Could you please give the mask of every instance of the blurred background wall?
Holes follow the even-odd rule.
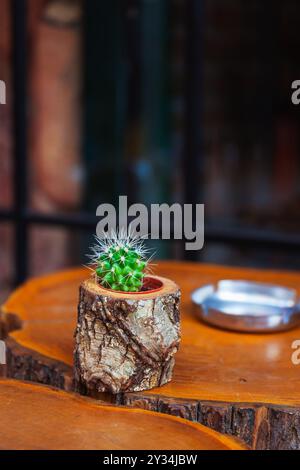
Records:
[[[296,0],[277,1],[255,0],[118,0],[107,2],[88,0],[27,0],[27,152],[28,207],[32,212],[50,215],[95,215],[96,207],[103,202],[117,203],[118,194],[128,194],[129,203],[176,202],[205,203],[206,236],[204,250],[191,254],[184,251],[182,243],[162,241],[155,244],[158,258],[192,258],[196,260],[239,265],[299,269],[300,172],[299,109],[291,103],[291,82],[300,78],[298,54],[300,49],[299,25],[300,3]],[[84,262],[94,229],[90,226],[83,228],[66,227],[61,223],[51,225],[36,223],[29,226],[28,276]],[[0,78],[7,84],[7,105],[0,105],[0,209],[7,210],[14,206],[12,46],[13,0],[0,0]],[[14,258],[14,223],[2,217],[0,221],[0,278],[2,297],[10,289],[16,276]]]

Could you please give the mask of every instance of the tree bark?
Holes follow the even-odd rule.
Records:
[[[82,282],[80,289],[80,299],[78,309],[78,321],[75,337],[75,379],[76,387],[79,391],[116,393],[147,390],[165,384],[171,380],[175,360],[174,356],[178,349],[180,338],[179,308],[180,292],[178,286],[170,280],[162,278],[155,278],[163,281],[163,287],[157,291],[134,293],[119,293],[103,288],[92,279]]]

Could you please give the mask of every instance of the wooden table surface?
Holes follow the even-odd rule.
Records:
[[[293,364],[291,359],[293,342],[300,338],[300,328],[277,334],[240,334],[216,329],[200,322],[194,312],[190,299],[190,293],[196,287],[222,279],[245,279],[285,285],[296,289],[300,296],[300,274],[291,272],[261,271],[191,263],[161,262],[155,268],[155,273],[173,279],[182,288],[182,340],[180,350],[176,357],[175,373],[172,382],[162,387],[146,392],[133,393],[115,397],[118,403],[160,411],[199,421],[219,431],[236,435],[255,448],[300,448],[300,367]],[[72,389],[73,333],[75,327],[79,283],[88,275],[84,267],[31,280],[15,292],[2,308],[8,323],[17,323],[9,314],[15,314],[23,323],[21,329],[11,332],[7,341],[9,352],[8,371],[11,376],[45,382],[67,389]]]
[[[234,438],[227,437],[197,423],[159,413],[142,410],[111,406],[67,392],[40,385],[13,380],[1,379],[0,384],[0,414],[1,418],[0,435],[0,449],[8,450],[23,449],[35,450],[40,449],[52,450],[71,449],[77,450],[94,449],[110,450],[121,449],[168,449],[173,450],[178,449],[241,450],[246,447],[242,445]]]

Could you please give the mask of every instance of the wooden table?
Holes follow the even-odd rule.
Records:
[[[8,450],[23,449],[35,450],[40,449],[54,450],[69,449],[79,450],[92,449],[112,450],[119,449],[168,449],[173,450],[180,449],[239,450],[246,448],[231,437],[227,437],[201,425],[179,418],[149,411],[110,406],[66,392],[52,389],[47,386],[2,379],[0,383],[0,414],[1,418],[0,435],[0,449]]]
[[[300,339],[300,329],[274,334],[241,334],[219,330],[201,323],[195,315],[190,299],[190,292],[198,286],[226,278],[246,279],[281,284],[294,288],[300,293],[300,274],[291,272],[259,271],[189,263],[163,262],[156,267],[156,273],[174,279],[182,288],[182,340],[180,350],[176,357],[175,375],[171,383],[152,391],[126,394],[115,397],[115,402],[184,417],[190,420],[200,422],[220,432],[238,436],[254,448],[272,449],[291,448],[300,449],[300,366],[293,365],[291,358],[293,341]],[[72,390],[72,371],[73,331],[75,327],[79,283],[88,275],[84,267],[31,280],[11,296],[3,307],[4,320],[8,329],[20,326],[19,330],[11,331],[7,339],[8,355],[8,372],[10,376],[54,385],[68,390]]]

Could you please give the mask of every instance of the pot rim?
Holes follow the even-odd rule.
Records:
[[[153,283],[157,285],[157,287],[151,289],[136,291],[138,292],[127,291],[129,292],[115,290],[107,288],[106,288],[101,285],[101,288],[109,292],[124,294],[135,295],[147,294],[157,292],[161,290],[163,288],[164,284],[160,279],[155,278],[151,276],[145,276],[143,282],[143,286],[145,282],[145,280],[148,280]]]

